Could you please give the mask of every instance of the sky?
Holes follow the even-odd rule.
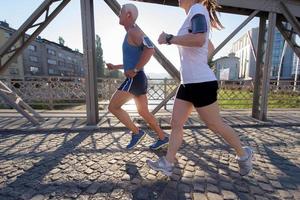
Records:
[[[167,33],[176,34],[186,16],[184,10],[178,7],[166,6],[155,4],[144,3],[125,0],[117,0],[121,5],[127,3],[133,3],[139,8],[139,15],[137,23],[142,29],[158,47],[169,60],[179,69],[180,68],[178,50],[175,45],[159,45],[156,40],[162,31]],[[125,34],[125,29],[119,25],[118,18],[103,0],[94,0],[95,26],[95,33],[99,35],[101,39],[104,57],[105,62],[109,63],[118,64],[122,64],[122,44]],[[79,49],[82,53],[82,40],[80,0],[72,0],[62,11],[44,30],[40,35],[41,37],[51,41],[58,42],[59,35],[65,39],[65,45],[73,49]],[[44,0],[0,0],[0,20],[8,22],[13,29],[18,29],[33,12]],[[216,48],[236,27],[237,27],[248,17],[244,16],[223,13],[219,13],[220,20],[225,28],[219,31],[213,30],[210,37]],[[244,34],[250,29],[258,26],[258,19],[254,18],[251,22],[242,29],[214,58],[215,59],[220,57],[227,56],[230,51],[232,43]],[[145,71],[149,73],[167,73],[153,57],[145,67]]]

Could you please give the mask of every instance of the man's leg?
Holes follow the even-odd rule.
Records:
[[[135,96],[134,98],[137,108],[139,114],[149,125],[151,129],[155,131],[158,135],[159,139],[163,140],[165,136],[163,131],[162,130],[159,126],[154,116],[149,112],[148,105],[148,100],[146,95],[142,95],[138,96]]]
[[[123,91],[117,90],[113,95],[110,101],[108,108],[109,111],[113,114],[129,129],[135,134],[137,134],[139,131],[138,127],[133,123],[128,113],[121,108],[124,104],[134,97],[131,93]]]

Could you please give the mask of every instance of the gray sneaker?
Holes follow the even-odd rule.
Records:
[[[160,171],[161,172],[165,175],[167,176],[171,176],[172,175],[173,167],[175,165],[168,163],[168,162],[165,157],[160,157],[157,161],[147,160],[146,161],[146,162],[150,168],[156,171]]]
[[[239,172],[241,176],[243,176],[248,175],[251,171],[253,167],[252,165],[253,153],[253,149],[252,151],[251,147],[245,146],[247,147],[243,147],[243,148],[248,156],[245,160],[241,160],[237,157],[236,159],[238,163],[239,167]]]

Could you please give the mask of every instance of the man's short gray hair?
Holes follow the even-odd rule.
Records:
[[[138,11],[137,7],[133,4],[129,3],[130,4],[124,4],[122,7],[126,13],[129,12],[132,14],[132,17],[135,22],[138,16]]]

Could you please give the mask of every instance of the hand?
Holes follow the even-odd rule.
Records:
[[[108,69],[111,70],[115,70],[115,65],[114,65],[110,63],[106,63]]]
[[[126,70],[128,71],[124,72],[124,75],[129,78],[134,78],[135,77],[137,73],[134,72],[134,70]]]
[[[162,32],[159,37],[158,39],[158,43],[161,44],[167,44],[166,39],[166,35],[168,35],[164,32]]]

